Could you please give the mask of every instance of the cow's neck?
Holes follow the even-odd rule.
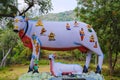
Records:
[[[28,27],[29,25],[27,20],[26,23],[24,27],[24,33],[21,38],[23,38],[26,34],[28,30]]]
[[[27,21],[24,27],[24,29],[22,29],[19,31],[19,35],[21,39],[25,36],[25,35],[30,36],[30,31],[31,33],[32,27],[29,25],[32,25],[28,22],[30,21]],[[21,35],[20,36],[20,34],[21,34]]]
[[[50,70],[51,74],[55,76],[53,69],[54,65],[54,60],[50,60]]]

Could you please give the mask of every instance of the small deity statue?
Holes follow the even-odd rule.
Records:
[[[78,24],[76,20],[74,23],[74,27],[78,27]]]
[[[69,23],[66,24],[66,29],[69,30],[71,30],[70,27]]]
[[[40,46],[38,42],[35,47],[36,53],[36,55],[38,55]]]
[[[90,38],[90,42],[94,42],[94,35],[91,35]]]
[[[54,41],[55,39],[55,35],[52,31],[48,36],[49,37],[49,41]]]
[[[38,20],[37,24],[36,22],[36,26],[43,26],[43,24],[41,20]]]
[[[45,33],[47,30],[44,29],[46,28],[42,28],[41,31],[40,35],[41,33],[41,35]]]
[[[81,41],[83,41],[85,35],[84,32],[83,28],[82,27],[80,31]]]

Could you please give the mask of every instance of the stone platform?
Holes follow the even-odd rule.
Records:
[[[18,80],[104,80],[104,77],[102,75],[94,73],[95,72],[84,73],[80,75],[75,74],[77,75],[66,75],[58,77],[50,76],[52,75],[48,72],[36,73],[33,74],[32,72],[29,73],[24,74],[18,78],[20,79]]]

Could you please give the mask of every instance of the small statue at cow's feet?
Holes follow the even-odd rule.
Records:
[[[39,73],[38,68],[39,68],[38,65],[38,61],[39,60],[35,59],[33,69],[32,69],[29,67],[28,73],[31,72],[35,73]]]

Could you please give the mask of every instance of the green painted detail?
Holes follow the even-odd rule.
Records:
[[[92,30],[90,29],[87,30],[90,32],[92,32]]]
[[[34,70],[38,70],[38,66],[36,64],[34,67]]]
[[[39,61],[36,59],[35,58],[34,64],[38,64]]]

